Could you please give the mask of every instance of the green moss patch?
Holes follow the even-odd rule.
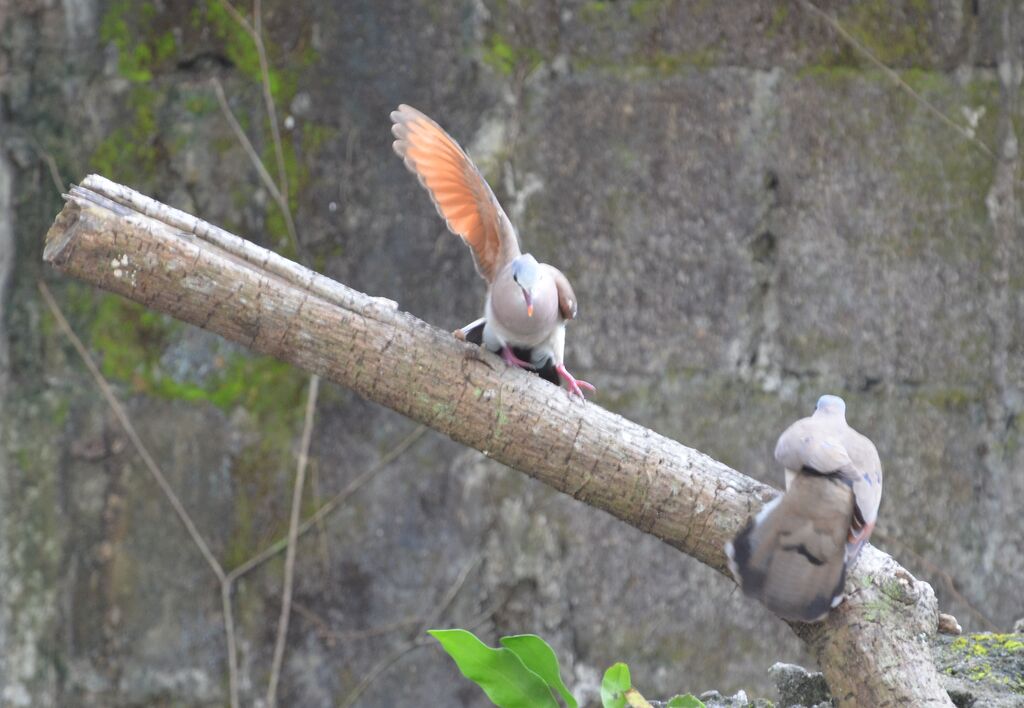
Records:
[[[972,633],[946,642],[936,648],[936,663],[946,675],[966,682],[971,686],[978,683],[978,690],[996,695],[1010,693],[1024,693],[1024,634]]]
[[[838,18],[841,25],[862,45],[884,64],[891,66],[903,66],[923,63],[930,66],[936,63],[934,48],[935,39],[930,30],[930,4],[925,0],[914,0],[895,6],[887,0],[868,0],[851,4],[842,10]],[[834,49],[829,50],[821,59],[824,64],[860,67],[869,65],[867,61],[846,42],[842,42]]]
[[[162,358],[174,339],[182,336],[184,324],[115,295],[101,295],[89,331],[89,341],[100,356],[101,370],[108,379],[130,384],[136,392],[145,393],[167,399],[209,403],[223,409],[241,406],[258,416],[280,417],[279,412],[294,407],[300,408],[306,377],[288,364],[266,357],[252,357],[218,341],[218,348],[233,350],[215,354],[212,370],[197,378],[170,375],[161,364]]]

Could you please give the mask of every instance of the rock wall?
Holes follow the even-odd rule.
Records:
[[[284,163],[305,262],[449,330],[478,316],[483,290],[464,247],[444,230],[423,192],[391,152],[388,111],[405,101],[438,118],[476,157],[530,251],[567,271],[582,302],[567,345],[570,368],[599,386],[597,402],[779,486],[771,451],[777,434],[827,390],[847,397],[851,422],[877,442],[888,475],[876,543],[935,586],[942,606],[970,629],[1007,628],[1020,613],[1024,533],[1019,507],[1024,495],[1024,278],[1019,149],[1022,13],[1019,3],[916,2],[821,3],[921,97],[913,98],[798,4],[621,1],[363,0],[267,2],[264,7],[274,100],[284,127]],[[272,174],[277,174],[253,45],[217,0],[16,0],[0,9],[0,567],[0,701],[12,705],[222,705],[227,691],[225,645],[218,586],[38,297],[35,280],[46,277],[221,563],[234,568],[284,533],[306,378],[192,329],[41,270],[41,238],[61,205],[51,171],[67,182],[96,171],[293,256],[283,219],[221,114],[209,80],[215,76]],[[714,688],[768,694],[768,665],[809,659],[786,627],[712,571],[619,523],[428,432],[302,541],[281,697],[287,705],[336,705],[377,663],[420,636],[416,622],[444,609],[437,626],[477,626],[485,639],[530,630],[551,639],[579,693],[593,697],[601,671],[622,659],[651,696]],[[378,462],[415,429],[409,422],[337,388],[325,387],[318,407],[308,512]],[[280,600],[282,565],[279,557],[242,577],[235,597],[244,704],[265,691]],[[440,651],[419,647],[368,686],[358,705],[484,705]],[[935,117],[926,102],[962,125],[993,157]],[[449,607],[439,605],[467,567],[470,572]]]

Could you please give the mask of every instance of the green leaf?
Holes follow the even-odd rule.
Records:
[[[705,704],[700,700],[691,694],[673,696],[666,704],[666,708],[705,708]]]
[[[451,656],[464,676],[479,685],[498,708],[559,708],[550,690],[542,678],[528,668],[515,653],[505,648],[497,649],[487,646],[471,633],[461,629],[429,630],[429,634],[438,640],[444,650]]]
[[[558,691],[568,708],[578,708],[578,703],[563,683],[560,674],[560,669],[557,657],[553,649],[540,636],[529,634],[502,637],[500,641],[503,646],[516,654],[526,667],[541,677],[551,689]]]
[[[631,680],[629,670],[626,664],[620,662],[615,664],[606,671],[602,680],[601,693],[602,704],[604,708],[625,708],[626,704],[625,694],[631,687]]]
[[[638,690],[634,688],[630,688],[625,695],[627,703],[631,708],[653,708],[651,704],[640,694]]]

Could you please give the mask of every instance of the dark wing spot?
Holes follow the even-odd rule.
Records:
[[[782,550],[787,551],[795,552],[803,556],[811,563],[816,566],[824,565],[826,560],[815,557],[807,548],[804,544],[797,544],[793,545],[781,545]]]
[[[806,465],[800,469],[800,474],[813,475],[819,478],[823,477],[843,484],[851,488],[853,487],[853,481],[846,476],[841,470],[823,471],[818,470]]]
[[[752,517],[737,535],[733,541],[733,559],[740,576],[742,589],[747,595],[758,596],[762,594],[767,574],[762,570],[752,567],[750,563],[752,551],[751,535],[756,525]]]

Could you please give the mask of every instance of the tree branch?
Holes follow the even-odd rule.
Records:
[[[451,437],[660,539],[728,576],[723,545],[775,491],[698,452],[592,404],[580,405],[559,389],[399,310],[394,302],[360,293],[198,219],[103,178],[91,175],[67,197],[67,204],[48,233],[44,259],[62,271],[327,378]],[[869,546],[863,551],[847,582],[848,599],[822,623],[792,627],[812,648],[839,705],[952,705],[938,679],[925,638],[937,630],[937,604],[931,586],[915,579],[887,555]]]

